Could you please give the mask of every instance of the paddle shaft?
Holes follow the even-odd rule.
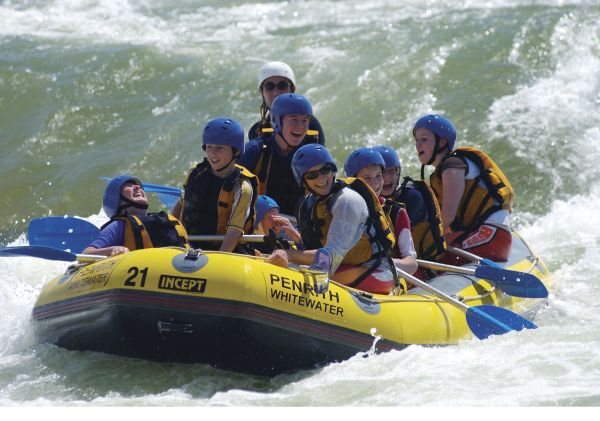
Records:
[[[440,263],[429,261],[417,259],[418,265],[427,268],[435,270],[447,271],[452,272],[465,274],[470,275],[475,275],[475,269],[470,268],[466,268],[458,266],[448,265]]]
[[[441,291],[400,269],[401,268],[396,267],[398,274],[408,280],[412,283],[444,300],[450,304],[466,312],[470,307]]]
[[[223,235],[188,235],[188,240],[193,241],[223,241],[225,236]],[[265,242],[265,239],[263,235],[243,235],[238,241],[248,243],[258,243]]]
[[[107,256],[98,255],[80,254],[76,254],[76,260],[81,263],[90,263],[107,258]]]
[[[544,298],[548,296],[548,292],[541,280],[531,273],[519,272],[502,268],[496,265],[485,264],[479,265],[475,268],[468,268],[457,266],[449,265],[423,260],[416,260],[420,266],[436,270],[458,273],[474,276],[481,279],[485,279],[491,282],[497,288],[509,295],[518,297],[531,298]]]
[[[82,254],[76,254],[63,250],[52,247],[36,245],[31,246],[20,246],[0,248],[0,256],[20,256],[40,258],[48,260],[63,261],[71,262],[76,261],[83,263],[88,263],[107,258],[106,256]]]
[[[500,268],[500,266],[490,260],[471,253],[465,250],[449,245],[445,248],[450,252],[473,262],[475,262]]]

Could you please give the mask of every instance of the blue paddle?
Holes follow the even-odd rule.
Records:
[[[80,252],[95,239],[100,231],[95,225],[85,220],[72,217],[44,217],[31,220],[29,225],[27,235],[30,245],[41,245],[69,251],[76,253]]]
[[[474,269],[457,266],[449,265],[417,259],[419,266],[431,269],[471,275],[481,279],[485,279],[490,281],[499,289],[509,295],[517,297],[532,298],[547,298],[548,292],[541,280],[534,275],[529,273],[514,271],[498,267],[493,267],[484,265],[478,266]]]
[[[490,305],[469,306],[464,303],[459,301],[439,290],[398,268],[396,268],[398,274],[423,289],[465,312],[467,324],[474,335],[480,339],[485,339],[492,335],[499,335],[513,331],[519,331],[523,329],[534,329],[538,327],[535,324],[521,316],[507,309]]]
[[[89,262],[107,258],[104,256],[77,254],[55,248],[43,246],[18,246],[14,247],[0,248],[0,256],[5,257],[24,256],[40,258],[48,260],[63,261],[70,262],[74,261],[85,262]]]
[[[166,206],[168,209],[172,209],[177,203],[179,200],[179,195],[176,196],[164,193],[158,193],[159,200],[160,200],[162,204]]]

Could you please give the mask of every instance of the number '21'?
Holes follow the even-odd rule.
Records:
[[[141,282],[140,287],[144,287],[148,271],[148,268],[139,269],[138,267],[131,267],[127,272],[131,274],[130,275],[125,281],[125,285],[128,286],[135,287],[137,286],[135,281],[135,277],[136,279],[140,273],[141,275]]]

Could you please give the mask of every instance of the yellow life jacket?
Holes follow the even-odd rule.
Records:
[[[314,249],[322,247],[326,244],[327,235],[333,218],[331,210],[343,188],[349,187],[359,193],[365,200],[369,209],[369,217],[367,223],[367,228],[374,227],[376,234],[372,237],[368,234],[369,228],[361,237],[358,242],[346,255],[342,263],[352,265],[359,265],[368,261],[373,257],[371,244],[376,243],[379,250],[391,250],[395,245],[394,231],[390,226],[389,221],[376,195],[368,185],[361,179],[352,177],[336,180],[329,195],[325,196],[317,196],[310,194],[304,197],[298,209],[297,217],[303,244],[305,249]]]
[[[177,218],[164,212],[152,213],[140,217],[131,215],[113,218],[112,220],[121,220],[125,223],[124,230],[124,246],[131,250],[159,247],[166,247],[173,246],[177,247],[190,248],[187,238],[187,232],[183,226]]]
[[[414,180],[406,176],[401,187],[402,189],[409,183],[419,192],[424,202],[427,214],[427,219],[411,226],[411,233],[418,259],[431,260],[435,260],[444,253],[446,249],[446,245],[440,207],[434,192],[427,182],[423,180]]]
[[[336,181],[329,195],[325,196],[306,195],[299,204],[297,218],[304,248],[308,250],[321,248],[326,244],[327,236],[333,217],[331,213],[331,209],[344,188],[350,188],[360,194],[366,202],[369,212],[366,225],[366,229],[355,246],[348,252],[342,261],[342,264],[358,266],[374,258],[375,260],[372,266],[355,280],[346,284],[352,287],[356,287],[379,266],[383,258],[387,258],[393,269],[394,264],[391,260],[391,252],[394,248],[396,243],[394,232],[375,192],[361,178],[348,177]],[[400,283],[397,277],[396,271],[392,269],[395,285],[399,287]],[[378,251],[373,254],[373,244]],[[376,233],[371,235],[372,227]]]
[[[459,147],[445,158],[454,157],[471,160],[479,169],[480,175],[472,179],[465,180],[465,189],[459,204],[455,220],[451,224],[451,228],[455,231],[471,231],[479,226],[493,213],[504,208],[511,213],[514,196],[514,191],[506,176],[495,162],[485,153],[478,149],[470,147]],[[443,203],[441,168],[441,164],[432,174],[430,178],[431,186],[441,208]],[[481,180],[485,187],[480,185]]]

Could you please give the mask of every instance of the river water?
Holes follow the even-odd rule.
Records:
[[[258,117],[257,69],[266,61],[283,60],[296,70],[298,91],[310,99],[326,134],[327,144],[340,164],[354,147],[384,143],[394,146],[402,159],[404,175],[420,176],[411,136],[412,122],[423,113],[440,112],[451,118],[458,128],[458,143],[483,148],[504,168],[517,192],[514,219],[516,227],[549,266],[555,283],[546,307],[535,317],[539,329],[443,348],[410,347],[404,351],[351,359],[316,370],[268,379],[220,371],[203,365],[161,364],[35,344],[28,317],[42,285],[65,269],[66,264],[22,257],[0,259],[0,406],[421,406],[600,406],[600,189],[600,1],[516,0],[297,1],[85,0],[0,0],[0,188],[3,206],[0,215],[0,246],[27,244],[25,234],[30,218],[52,215],[76,215],[99,224],[105,220],[99,207],[104,184],[98,177],[130,172],[150,183],[181,185],[188,169],[201,158],[201,129],[210,118],[229,114],[248,128]],[[153,197],[151,207],[161,207]]]

